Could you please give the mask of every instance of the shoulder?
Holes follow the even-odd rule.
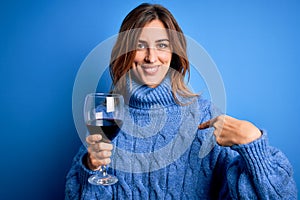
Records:
[[[197,102],[198,110],[200,111],[201,115],[201,120],[199,121],[205,120],[203,119],[208,120],[212,118],[214,118],[222,114],[224,114],[221,109],[217,106],[211,101],[200,96],[198,97],[197,98]]]
[[[212,102],[207,99],[204,98],[200,96],[197,98],[197,102],[199,109],[200,110],[204,112],[208,112],[211,108],[212,104]]]

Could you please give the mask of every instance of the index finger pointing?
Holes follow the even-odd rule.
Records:
[[[205,122],[199,125],[198,124],[198,129],[202,130],[205,129],[209,128],[211,125],[211,120],[209,120]]]
[[[199,125],[198,124],[198,129],[202,130],[205,129],[209,128],[214,126],[214,122],[215,123],[219,120],[217,119],[221,116],[217,116],[219,117],[216,117],[205,122]]]

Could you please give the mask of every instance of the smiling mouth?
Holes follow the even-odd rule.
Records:
[[[155,74],[158,70],[159,69],[159,65],[151,66],[142,65],[141,68],[142,66],[143,71],[147,74],[151,75]]]

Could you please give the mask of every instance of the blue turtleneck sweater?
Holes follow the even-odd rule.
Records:
[[[116,175],[119,179],[118,183],[112,186],[96,186],[88,183],[88,177],[97,172],[87,169],[83,164],[83,158],[88,152],[83,145],[75,157],[71,168],[67,176],[66,187],[66,199],[131,199],[136,200],[153,199],[185,199],[189,200],[196,199],[297,199],[297,193],[291,165],[282,152],[268,145],[266,132],[257,140],[245,145],[235,145],[231,147],[222,147],[216,144],[212,132],[212,128],[204,130],[197,130],[197,125],[218,115],[218,111],[214,109],[210,102],[199,97],[186,99],[178,97],[179,101],[184,105],[179,105],[172,96],[169,81],[165,80],[162,84],[155,88],[134,84],[129,86],[130,90],[127,97],[126,116],[122,129],[113,142],[114,146],[112,161],[108,172]]]

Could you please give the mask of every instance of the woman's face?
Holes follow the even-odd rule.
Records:
[[[163,24],[160,20],[154,20],[144,26],[140,35],[137,46],[136,53],[133,64],[132,69],[134,75],[141,83],[153,88],[160,84],[164,78],[167,73],[170,66],[172,55],[169,39],[167,32]]]

